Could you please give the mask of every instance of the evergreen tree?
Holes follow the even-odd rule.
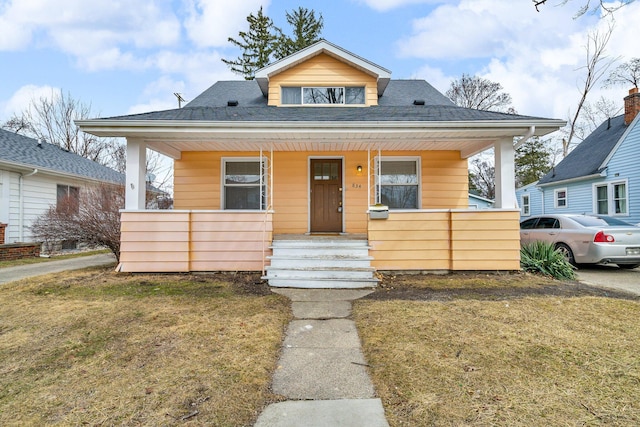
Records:
[[[275,28],[271,19],[263,14],[263,10],[261,6],[257,15],[251,14],[247,17],[250,29],[246,32],[242,31],[239,33],[240,41],[229,36],[228,41],[242,50],[241,56],[234,60],[221,59],[223,62],[228,65],[231,71],[244,76],[245,80],[252,80],[257,70],[264,67],[269,64],[275,48],[275,44],[277,37],[274,33]]]
[[[516,180],[516,186],[520,187],[536,181],[543,177],[552,167],[552,153],[545,141],[541,141],[538,137],[531,138],[516,149],[515,158]]]
[[[291,12],[286,12],[286,19],[292,28],[293,36],[285,35],[281,29],[276,28],[278,36],[274,51],[274,55],[276,59],[280,59],[290,55],[320,40],[320,36],[324,25],[321,13],[317,19],[314,11],[300,6],[298,9]]]

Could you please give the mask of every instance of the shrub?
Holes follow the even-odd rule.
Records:
[[[119,185],[101,184],[96,186],[81,189],[79,200],[64,199],[56,206],[52,206],[43,214],[36,219],[30,228],[34,238],[45,243],[68,240],[73,240],[91,245],[106,246],[119,260],[120,254],[120,209],[124,207],[124,187]]]
[[[536,241],[525,245],[521,248],[521,268],[525,271],[543,274],[560,280],[575,279],[575,269],[564,257],[560,252],[556,250],[553,244],[540,241]]]

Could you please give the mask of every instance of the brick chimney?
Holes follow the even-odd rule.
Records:
[[[629,90],[629,95],[624,98],[625,111],[625,115],[624,120],[625,125],[629,125],[635,118],[640,111],[640,93],[638,93],[638,88],[635,87]]]

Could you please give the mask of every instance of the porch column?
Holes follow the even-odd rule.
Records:
[[[125,198],[125,209],[130,210],[145,210],[146,186],[146,146],[142,141],[134,139],[127,139],[126,162],[126,175]]]
[[[515,151],[512,138],[501,140],[495,143],[494,147],[495,159],[495,208],[517,208],[517,202],[515,192]]]

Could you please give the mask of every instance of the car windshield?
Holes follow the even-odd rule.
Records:
[[[583,216],[574,216],[570,218],[586,227],[593,227],[620,226],[633,227],[633,225],[624,221],[614,218],[606,216],[601,216],[597,217],[593,216]]]

